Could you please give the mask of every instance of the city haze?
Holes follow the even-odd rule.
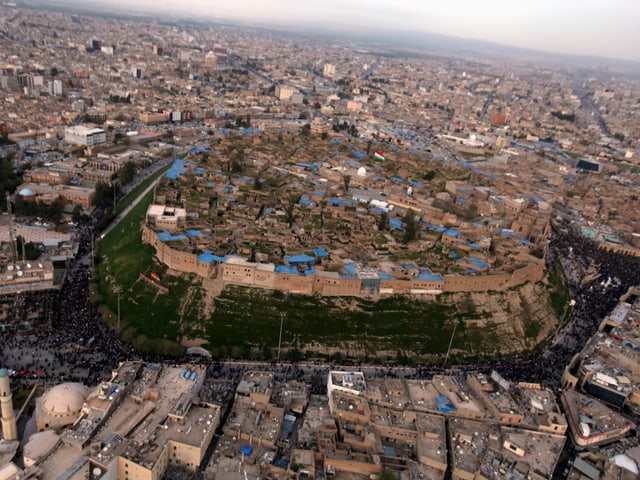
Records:
[[[479,3],[468,0],[457,0],[436,4],[432,2],[422,4],[408,0],[399,0],[391,4],[380,0],[366,1],[360,0],[313,2],[295,2],[291,0],[281,0],[266,3],[254,0],[227,3],[192,0],[177,3],[170,0],[111,1],[95,0],[93,5],[107,7],[112,11],[116,6],[130,12],[167,13],[184,17],[195,16],[217,20],[231,20],[298,29],[326,29],[354,34],[384,35],[385,39],[391,34],[436,34],[497,43],[517,47],[550,52],[640,61],[640,52],[636,47],[640,42],[640,31],[636,28],[640,20],[640,3],[628,0],[614,0],[606,2],[597,0],[555,2],[550,0],[543,0],[535,3],[507,2],[500,0],[491,0]],[[55,0],[51,4],[81,5],[87,7],[87,2],[62,2]]]

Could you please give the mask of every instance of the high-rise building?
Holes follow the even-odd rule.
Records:
[[[335,76],[336,70],[334,65],[330,64],[325,64],[323,68],[323,76],[325,77],[332,78]]]
[[[142,67],[138,65],[133,65],[131,68],[131,74],[134,78],[138,79],[142,79],[144,75],[144,71]]]
[[[63,93],[63,84],[61,80],[53,80],[53,81],[49,83],[50,95],[55,96],[61,96]]]
[[[228,57],[228,52],[226,47],[218,46],[214,46],[213,51],[214,54],[216,58],[216,61],[220,63],[224,63],[227,61]]]
[[[10,387],[9,375],[7,369],[0,369],[0,392],[1,414],[1,418],[3,438],[6,440],[18,440],[17,428],[17,424],[13,408],[12,395]]]

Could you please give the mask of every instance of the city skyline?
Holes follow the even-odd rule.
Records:
[[[130,11],[168,13],[184,16],[198,15],[215,20],[232,20],[299,29],[317,30],[324,29],[360,34],[385,34],[385,40],[389,40],[389,34],[400,33],[404,40],[413,34],[426,34],[443,35],[547,52],[640,61],[640,52],[635,47],[640,41],[640,31],[636,27],[640,19],[640,4],[629,0],[613,0],[609,2],[598,0],[569,0],[561,3],[545,0],[532,4],[508,3],[503,0],[487,0],[480,5],[470,0],[455,0],[439,4],[416,4],[408,0],[398,0],[391,5],[383,0],[364,1],[360,0],[313,2],[300,3],[287,0],[265,3],[249,0],[239,3],[215,3],[198,0],[186,0],[178,4],[170,0],[143,0],[133,3],[127,0],[116,0],[108,3],[103,0],[94,0],[94,5],[111,6],[117,5]]]

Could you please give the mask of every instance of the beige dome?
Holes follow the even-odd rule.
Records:
[[[45,393],[42,398],[42,406],[44,411],[51,416],[69,416],[76,415],[81,411],[84,401],[88,395],[89,389],[85,386],[79,383],[64,383],[52,388]]]

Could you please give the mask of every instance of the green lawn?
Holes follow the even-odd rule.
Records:
[[[111,320],[115,326],[117,307],[117,284],[121,289],[121,328],[127,340],[145,350],[156,350],[156,346],[148,346],[149,339],[162,339],[159,345],[162,351],[178,352],[182,350],[172,343],[181,336],[179,318],[182,302],[191,284],[177,277],[163,275],[167,268],[155,261],[153,257],[154,249],[150,246],[142,243],[140,226],[148,206],[152,199],[153,192],[149,192],[139,204],[107,235],[99,243],[100,260],[97,267],[99,290],[105,304],[113,314]],[[155,287],[139,278],[141,273],[150,276],[152,271],[162,276],[161,284],[170,289],[168,294],[163,294]],[[189,316],[196,312],[189,311],[185,313]]]
[[[224,289],[222,294],[215,302],[216,307],[212,321],[205,326],[210,349],[216,354],[229,355],[238,350],[246,352],[249,347],[258,352],[277,347],[281,314],[283,319],[283,349],[302,348],[314,344],[340,349],[349,344],[356,347],[370,357],[375,357],[380,351],[395,352],[412,352],[418,355],[445,354],[456,321],[460,322],[453,343],[453,348],[464,348],[481,339],[481,332],[475,330],[470,337],[464,329],[465,315],[460,314],[455,306],[439,301],[424,301],[409,297],[396,296],[382,299],[376,302],[363,299],[351,299],[294,295],[286,296],[280,293],[237,287]],[[345,308],[345,302],[351,303],[349,308]]]

